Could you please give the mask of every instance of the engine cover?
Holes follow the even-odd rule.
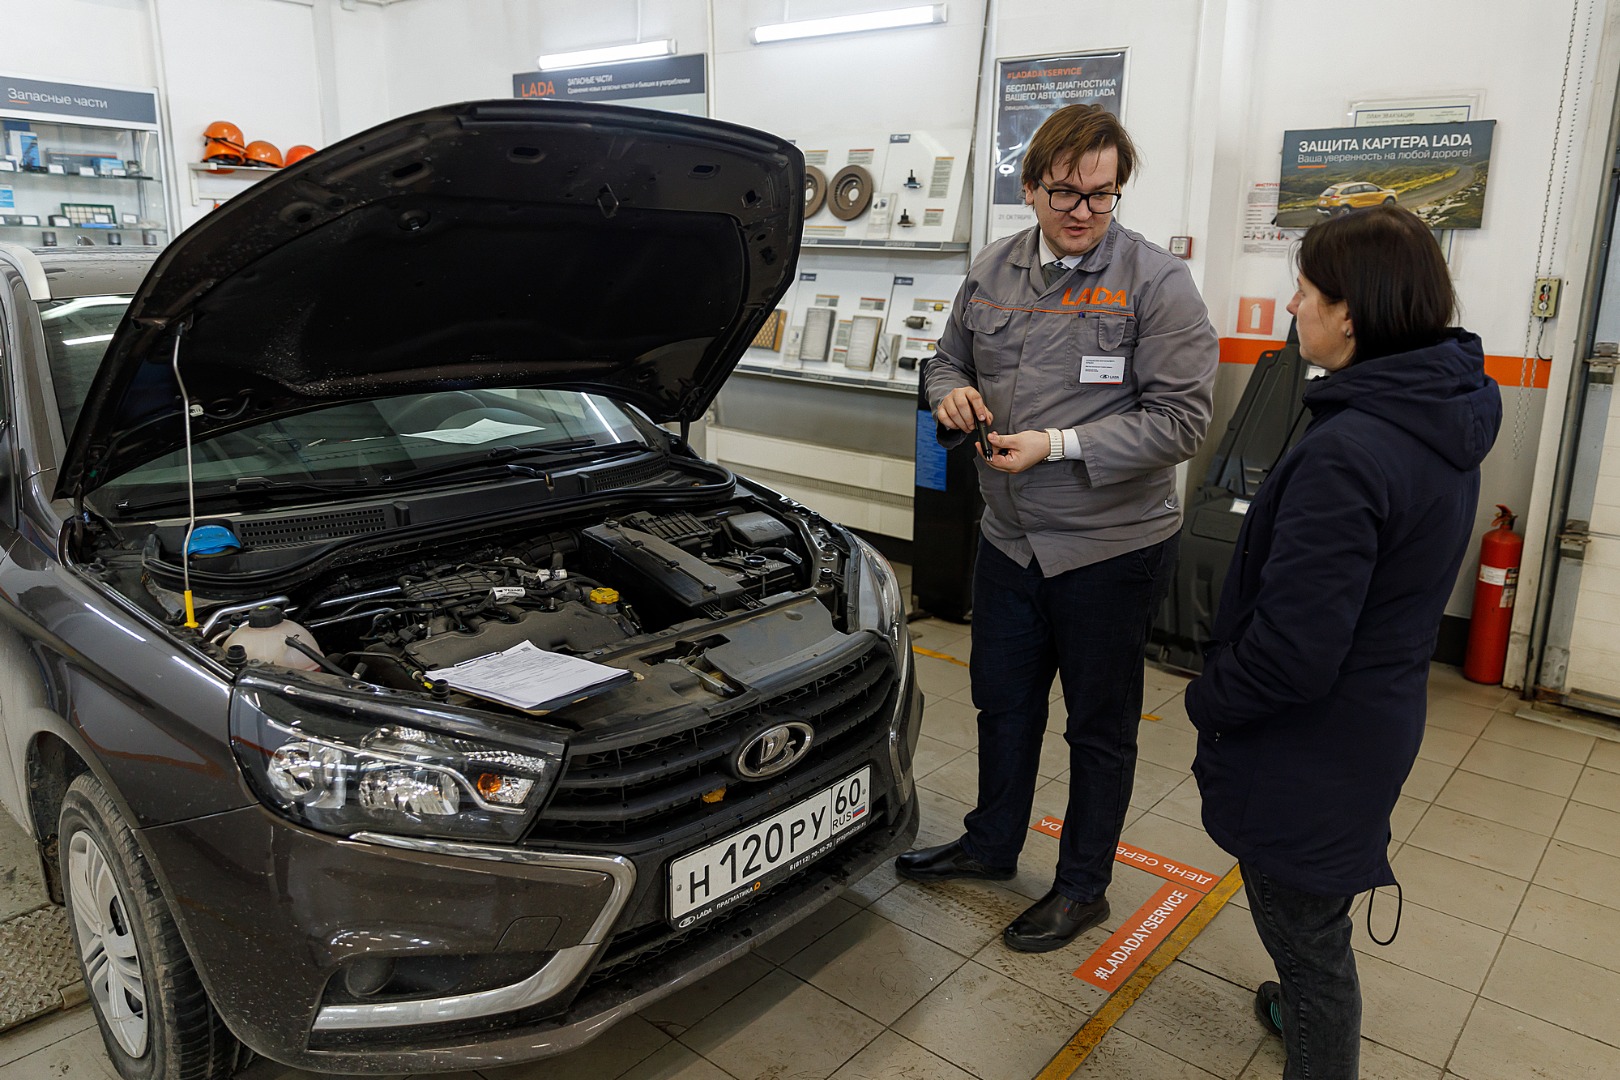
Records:
[[[561,604],[558,612],[528,610],[515,622],[487,621],[475,631],[445,633],[404,645],[403,652],[423,671],[447,667],[476,657],[504,650],[525,641],[547,650],[584,654],[625,641],[627,634],[614,617],[592,610],[576,602]]]

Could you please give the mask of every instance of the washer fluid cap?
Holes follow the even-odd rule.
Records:
[[[187,554],[197,556],[209,556],[225,554],[239,551],[242,545],[237,536],[228,527],[217,525],[198,526],[193,532],[187,545]]]
[[[589,594],[590,601],[599,604],[610,604],[618,602],[620,598],[619,593],[615,589],[607,587],[599,587],[592,590]]]

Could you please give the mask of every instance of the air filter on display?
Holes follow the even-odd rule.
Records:
[[[788,313],[783,309],[777,308],[769,315],[750,343],[750,346],[776,351],[780,350]]]

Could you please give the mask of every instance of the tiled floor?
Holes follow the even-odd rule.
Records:
[[[1620,1077],[1620,755],[1620,744],[1515,717],[1516,702],[1438,665],[1431,674],[1429,734],[1394,817],[1393,862],[1405,892],[1399,937],[1387,948],[1367,937],[1365,902],[1358,906],[1356,942],[1365,998],[1363,1077],[1367,1080],[1565,1080]],[[684,993],[653,1007],[577,1054],[537,1064],[482,1071],[489,1080],[812,1080],[1021,1080],[1035,1076],[1102,1004],[1106,994],[1069,974],[1162,884],[1136,867],[1117,866],[1110,921],[1060,952],[1037,957],[1012,953],[998,943],[1001,927],[1049,886],[1056,841],[1032,832],[1017,877],[1009,883],[919,886],[882,867],[805,924]],[[1281,1048],[1251,1018],[1250,988],[1271,974],[1239,892],[1106,1035],[1076,1076],[1129,1080],[1254,1080],[1281,1076]],[[1139,770],[1125,841],[1220,875],[1232,865],[1199,826],[1199,797],[1188,771],[1195,739],[1180,702],[1184,680],[1149,668]],[[975,791],[976,741],[965,666],[923,654],[916,662],[928,699],[918,765],[923,844],[953,839]],[[0,1034],[0,1080],[111,1077],[87,1007]],[[1067,790],[1063,744],[1054,737],[1043,760],[1034,816],[1063,814]],[[928,620],[913,625],[917,646],[960,661],[969,655],[965,627]],[[1393,896],[1380,895],[1371,916],[1376,932],[1386,937],[1396,911]],[[251,1080],[288,1080],[302,1075],[263,1061],[243,1074]]]

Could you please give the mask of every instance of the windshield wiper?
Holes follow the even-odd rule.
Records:
[[[629,442],[599,445],[587,438],[535,446],[500,445],[475,458],[463,458],[435,466],[403,470],[378,476],[337,481],[281,480],[260,476],[241,477],[225,485],[197,489],[195,497],[199,504],[224,498],[249,500],[293,492],[350,495],[384,487],[405,488],[447,477],[474,476],[487,472],[528,477],[540,477],[544,470],[518,463],[522,459],[542,459],[546,469],[562,463],[570,464],[651,450],[645,444]],[[162,496],[141,502],[125,500],[115,504],[119,515],[134,516],[151,511],[187,506],[185,488],[171,489]]]
[[[475,475],[488,471],[538,478],[544,470],[518,464],[521,459],[541,458],[545,469],[564,463],[572,464],[595,459],[649,451],[649,447],[640,443],[619,443],[599,445],[588,439],[534,446],[498,445],[478,457],[465,458],[435,466],[384,474],[378,483],[389,487],[412,486],[418,483],[453,476]]]

